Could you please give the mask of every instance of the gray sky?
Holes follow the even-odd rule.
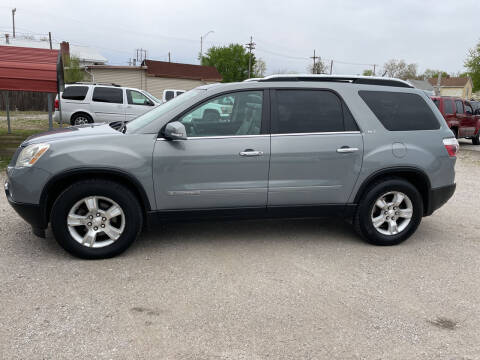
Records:
[[[55,40],[96,47],[114,65],[126,65],[129,58],[133,57],[136,48],[146,48],[150,59],[166,60],[168,51],[172,52],[172,62],[197,63],[201,35],[211,30],[216,31],[207,37],[204,49],[212,45],[223,45],[231,43],[247,43],[251,34],[256,42],[256,55],[266,61],[268,73],[286,70],[305,72],[312,61],[313,49],[326,60],[334,59],[334,74],[358,74],[370,66],[344,64],[340,62],[382,65],[391,58],[401,59],[418,64],[420,72],[429,67],[454,72],[462,71],[467,51],[480,40],[479,24],[480,0],[371,0],[257,1],[200,0],[122,2],[97,0],[67,1],[50,0],[46,6],[44,1],[20,0],[2,0],[0,7],[0,33],[11,32],[11,7],[17,7],[16,24],[18,33],[52,33]]]

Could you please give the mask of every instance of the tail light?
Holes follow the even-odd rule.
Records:
[[[55,99],[54,107],[55,109],[59,109],[59,100],[57,99]]]
[[[455,157],[459,149],[459,144],[456,138],[445,138],[444,140],[443,138],[443,143],[450,157]]]

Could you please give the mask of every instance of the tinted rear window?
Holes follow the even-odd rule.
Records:
[[[119,104],[123,103],[123,93],[122,89],[115,88],[99,87],[95,87],[92,98],[92,100],[98,102],[115,103],[119,103]]]
[[[344,120],[344,110],[340,98],[332,92],[319,90],[276,90],[276,103],[274,119],[272,126],[272,132],[281,134],[292,133],[342,132],[346,130],[357,130],[356,124],[348,110],[345,111],[345,125]]]
[[[440,125],[431,109],[422,97],[417,94],[397,92],[371,91],[359,91],[359,94],[368,106],[387,130],[392,131],[402,131],[429,130],[438,129]]]
[[[84,100],[88,91],[88,87],[86,86],[70,86],[66,87],[62,94],[62,98],[64,99],[73,100]]]

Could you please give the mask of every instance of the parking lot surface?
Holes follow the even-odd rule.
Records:
[[[457,191],[453,199],[431,217],[424,218],[416,234],[403,244],[393,247],[377,247],[364,244],[355,234],[350,226],[338,220],[284,220],[192,223],[163,225],[155,232],[144,233],[126,253],[114,259],[98,261],[83,261],[71,257],[58,246],[49,231],[46,239],[35,238],[27,224],[13,212],[2,193],[0,200],[0,358],[11,359],[294,359],[480,359],[480,153],[462,144],[457,167]]]

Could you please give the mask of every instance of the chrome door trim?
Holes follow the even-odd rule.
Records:
[[[320,132],[300,133],[289,133],[275,134],[271,134],[272,137],[285,136],[299,136],[318,135],[330,135],[349,134],[359,134],[362,132],[358,131],[342,131],[340,132]]]

